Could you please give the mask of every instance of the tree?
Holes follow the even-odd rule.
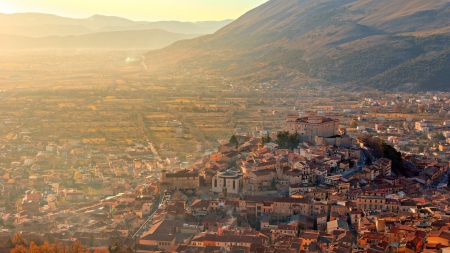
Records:
[[[271,188],[274,189],[276,188],[276,182],[275,178],[272,178],[271,184]]]
[[[299,135],[296,131],[296,133],[292,134],[289,135],[288,140],[289,148],[292,150],[296,148],[297,148],[300,143]]]
[[[85,253],[85,248],[83,244],[79,241],[78,240],[74,242],[71,247],[70,252],[71,253]]]
[[[277,133],[277,138],[276,142],[280,148],[288,148],[292,150],[298,147],[298,146],[300,142],[298,133],[291,134],[287,131],[281,131]]]
[[[108,251],[111,253],[117,253],[119,251],[120,247],[120,246],[119,242],[115,241],[117,242],[114,242],[109,245],[108,246]]]
[[[55,240],[55,241],[50,247],[50,252],[55,253],[69,253],[69,247],[65,244],[57,240]]]
[[[7,247],[9,248],[13,248],[14,246],[13,242],[12,241],[11,237],[8,237],[8,239],[6,243]]]
[[[272,141],[270,136],[269,135],[268,133],[267,135],[262,137],[262,145],[263,145]]]
[[[418,148],[418,152],[421,153],[423,153],[425,149],[426,148],[422,145],[421,144]]]
[[[237,137],[234,135],[232,135],[229,141],[230,143],[234,143],[236,146],[237,148],[239,144]]]
[[[389,158],[392,162],[392,169],[398,174],[404,175],[407,172],[403,166],[403,162],[402,158],[401,153],[396,150],[396,149],[379,138],[366,134],[359,137],[359,140],[363,142],[365,146],[369,149],[372,155],[376,158]]]
[[[173,193],[173,198],[179,198],[181,195],[182,194],[181,191],[178,190]]]
[[[11,250],[11,253],[29,253],[28,249],[25,246],[21,245],[16,245],[14,249]]]
[[[350,127],[353,128],[357,128],[357,120],[356,119],[352,119],[350,122]]]
[[[92,247],[93,247],[95,243],[95,239],[93,234],[91,234],[89,240],[89,245],[87,246]]]
[[[434,142],[438,142],[445,141],[446,139],[446,137],[441,133],[437,133],[433,135],[432,136],[432,141]]]
[[[29,252],[32,253],[40,253],[41,251],[40,252],[40,247],[35,244],[36,243],[32,241],[30,244],[29,248]]]
[[[196,196],[200,197],[204,194],[202,190],[198,190],[195,192]]]
[[[421,113],[425,112],[426,111],[426,107],[425,104],[422,104],[418,105],[418,112]]]
[[[103,248],[98,248],[100,249],[95,249],[94,253],[109,253],[109,251],[107,249]]]
[[[289,141],[289,132],[287,131],[279,131],[281,132],[277,132],[277,139],[276,141],[279,147],[282,148],[286,148],[290,145],[288,145]]]
[[[18,233],[17,233],[13,236],[12,241],[13,245],[26,245],[27,243],[25,239]]]

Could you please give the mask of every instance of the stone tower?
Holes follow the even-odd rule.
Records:
[[[276,175],[277,179],[282,179],[283,175],[283,170],[281,166],[281,158],[277,160],[276,167]]]

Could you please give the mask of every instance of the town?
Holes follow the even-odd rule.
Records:
[[[126,149],[97,150],[92,147],[97,140],[68,138],[61,147],[56,140],[31,144],[28,131],[21,131],[15,141],[3,146],[3,151],[13,153],[39,151],[35,156],[23,156],[1,171],[2,197],[7,200],[2,208],[2,239],[5,250],[18,244],[16,236],[11,240],[11,233],[20,233],[19,237],[40,241],[58,241],[68,244],[81,243],[87,249],[106,249],[112,245],[131,252],[374,252],[440,252],[450,246],[448,224],[449,213],[448,156],[445,141],[416,154],[409,151],[396,152],[394,147],[408,147],[395,141],[395,137],[384,140],[368,134],[369,127],[342,128],[339,114],[332,111],[308,111],[303,113],[286,115],[282,130],[275,132],[262,132],[257,136],[239,133],[233,135],[216,150],[198,159],[189,156],[184,160],[162,157],[158,150],[165,150],[164,144],[157,148],[150,140],[129,142]],[[446,121],[440,126],[430,121],[419,121],[411,124],[405,121],[419,137],[434,138],[430,133],[448,134]],[[58,169],[56,165],[61,162],[81,165],[77,168]],[[401,126],[397,130],[388,132],[382,128],[374,129],[380,134],[388,133],[393,136],[407,127]],[[90,150],[83,150],[89,142]],[[358,123],[369,123],[358,118]],[[43,170],[49,166],[53,166],[52,170]]]

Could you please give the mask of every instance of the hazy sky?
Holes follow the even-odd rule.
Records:
[[[96,14],[125,17],[132,20],[141,21],[175,20],[184,21],[197,21],[214,20],[235,19],[243,14],[267,1],[268,0],[0,0],[0,13],[33,12],[49,13],[62,16],[78,18],[86,18]]]

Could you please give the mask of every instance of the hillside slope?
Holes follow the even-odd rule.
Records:
[[[163,69],[168,66],[173,67],[186,68],[206,73],[218,73],[246,81],[257,81],[277,80],[294,84],[307,77],[334,83],[349,83],[356,89],[360,89],[368,85],[384,89],[437,90],[450,90],[450,82],[447,77],[448,61],[448,41],[450,41],[450,0],[317,0],[271,0],[247,13],[215,33],[186,41],[181,41],[163,49],[149,52],[147,59],[152,59],[151,64],[156,65]]]

